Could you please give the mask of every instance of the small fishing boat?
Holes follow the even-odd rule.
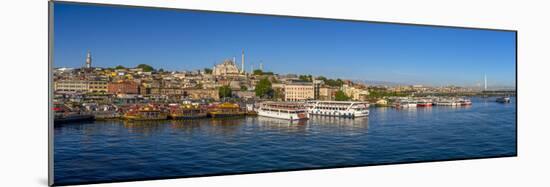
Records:
[[[510,97],[506,97],[508,96],[504,97],[500,97],[496,99],[496,102],[501,103],[510,103],[511,102]]]
[[[417,107],[430,107],[434,104],[432,102],[425,100],[421,100],[417,102]]]
[[[467,106],[472,105],[472,103],[470,99],[461,99],[457,102],[462,106]]]

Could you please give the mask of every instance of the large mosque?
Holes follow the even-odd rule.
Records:
[[[244,74],[244,49],[242,53],[241,66],[241,67],[240,71],[236,64],[235,59],[231,60],[224,60],[224,62],[215,65],[212,70],[212,74],[216,76],[227,76]]]

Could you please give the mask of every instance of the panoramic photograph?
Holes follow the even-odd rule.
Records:
[[[285,171],[502,157],[517,156],[516,31],[405,24],[233,13],[55,2],[51,6],[51,94],[52,168],[54,185],[63,185]]]

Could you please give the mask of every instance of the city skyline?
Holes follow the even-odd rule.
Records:
[[[94,66],[103,67],[113,67],[119,65],[130,67],[140,64],[149,64],[156,68],[179,71],[209,68],[225,59],[239,58],[243,49],[246,53],[245,70],[249,71],[251,64],[258,68],[261,62],[265,70],[283,74],[305,74],[354,80],[371,80],[403,83],[403,82],[438,86],[443,85],[476,86],[483,85],[484,75],[488,77],[490,85],[515,86],[515,32],[420,26],[296,18],[173,10],[169,11],[152,9],[76,5],[59,3],[54,6],[56,10],[54,34],[54,67],[83,67],[87,51],[91,50],[94,60]],[[240,66],[240,60],[235,63]]]

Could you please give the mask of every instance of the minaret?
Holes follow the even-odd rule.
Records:
[[[260,63],[259,68],[262,72],[263,70],[263,63]]]
[[[88,49],[86,60],[85,67],[87,68],[91,68],[92,66],[92,59],[90,51]]]
[[[484,80],[484,89],[486,92],[487,88],[487,77],[485,73]]]
[[[244,48],[242,51],[241,67],[241,74],[244,74],[245,73],[244,66],[245,62],[244,59],[245,61]]]

